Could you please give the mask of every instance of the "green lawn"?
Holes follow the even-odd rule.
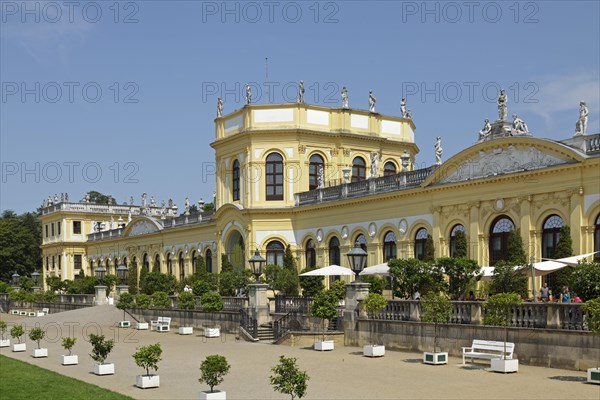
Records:
[[[123,400],[132,398],[68,377],[59,374],[27,363],[4,356],[0,356],[0,399],[58,399],[62,400],[73,399],[114,399]]]

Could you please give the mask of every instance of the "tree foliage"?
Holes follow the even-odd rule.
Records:
[[[527,297],[528,289],[528,277],[520,271],[515,269],[515,266],[509,262],[499,261],[495,266],[492,279],[490,286],[490,290],[492,294],[509,293],[511,292],[516,293],[523,297]]]
[[[31,329],[28,336],[29,336],[30,340],[31,340],[37,343],[37,347],[39,350],[40,346],[40,341],[44,338],[46,333],[43,329],[39,327],[36,327]]]
[[[207,384],[210,388],[210,393],[214,392],[214,387],[223,382],[225,376],[230,371],[230,366],[225,357],[218,355],[210,355],[200,364],[200,369],[201,375],[199,379],[199,382]]]
[[[503,326],[507,326],[510,324],[512,311],[514,307],[522,303],[522,299],[519,293],[499,293],[490,297],[484,306],[486,313],[483,320],[484,325]]]
[[[452,299],[458,299],[461,295],[465,295],[469,286],[478,279],[480,268],[476,261],[466,258],[456,258],[442,257],[435,260],[438,267],[449,277],[448,286],[448,291]]]
[[[302,295],[304,296],[313,297],[325,289],[322,276],[299,276],[299,284],[302,290]],[[307,272],[317,269],[315,268],[306,268],[301,271],[301,274]]]
[[[157,363],[161,361],[162,349],[159,343],[143,346],[138,347],[136,352],[133,355],[136,365],[146,370],[146,376],[150,376],[149,369],[151,368],[156,371],[159,369]]]
[[[223,296],[235,296],[239,289],[243,291],[243,292],[247,292],[247,287],[250,281],[251,272],[248,270],[240,270],[238,271],[228,270],[226,271],[221,271],[218,276],[218,283],[219,293]]]
[[[113,196],[109,195],[106,195],[97,191],[90,191],[85,194],[90,197],[89,198],[90,202],[97,204],[108,205],[116,205],[116,201]]]
[[[19,344],[20,342],[21,344],[21,338],[25,333],[25,331],[23,325],[17,324],[12,327],[10,331],[10,335],[13,339],[17,339]]]
[[[363,301],[361,305],[370,317],[373,318],[383,311],[387,305],[387,300],[380,294],[371,291]]]
[[[574,292],[580,296],[582,300],[587,301],[591,299],[598,298],[600,297],[600,263],[596,262],[581,262],[578,266],[574,268],[571,286]]]
[[[218,312],[222,310],[224,306],[223,300],[219,293],[213,292],[207,292],[202,295],[200,299],[201,306],[203,311],[208,312]]]
[[[388,261],[390,272],[394,280],[394,287],[397,296],[403,298],[410,298],[416,292],[423,294],[433,291],[437,292],[445,290],[446,284],[443,272],[438,265],[415,259],[394,259]]]
[[[524,247],[522,238],[520,233],[520,229],[516,229],[509,232],[507,240],[507,261],[514,266],[525,266],[528,262],[526,253]]]
[[[423,261],[428,262],[433,262],[435,259],[435,249],[433,240],[432,236],[428,234],[424,245],[424,252]]]
[[[445,294],[431,292],[424,295],[420,298],[421,308],[421,321],[434,324],[434,352],[436,352],[438,347],[438,341],[439,337],[438,332],[438,325],[448,323],[450,320],[452,312],[452,304]]]
[[[574,269],[567,267],[558,270],[548,275],[547,279],[549,287],[553,292],[557,294],[561,292],[563,286],[572,286],[574,279]],[[572,242],[570,227],[567,225],[563,225],[560,230],[558,243],[557,241],[554,254],[554,259],[569,257],[573,255]],[[579,291],[576,292],[580,295]]]
[[[457,230],[454,235],[454,251],[453,258],[466,258],[468,255],[468,246],[467,239],[465,233],[461,230]]]
[[[26,276],[36,271],[41,271],[42,265],[41,255],[42,229],[38,214],[34,213],[26,213],[19,215],[10,210],[5,210],[0,218],[0,280],[7,282],[11,280],[11,275],[15,272],[22,276]]]
[[[274,290],[278,290],[281,294],[290,295],[298,295],[299,279],[296,269],[278,266],[279,265],[269,264],[265,269],[265,275],[266,283]]]
[[[137,294],[138,292],[138,267],[137,262],[131,261],[129,265],[126,283],[129,287],[129,293],[133,294]]]
[[[114,340],[106,340],[104,335],[90,334],[88,338],[90,343],[92,346],[92,352],[90,356],[93,360],[100,364],[104,364],[106,359],[112,350],[114,346]]]
[[[344,300],[346,296],[346,282],[340,279],[335,281],[330,285],[330,289],[335,295],[335,296],[338,301]]]
[[[133,308],[135,305],[135,295],[134,295],[130,293],[121,293],[118,301],[116,305],[117,308],[122,310],[129,309]]]
[[[69,351],[69,357],[72,353],[71,352],[77,340],[75,337],[63,337],[62,340],[62,346],[64,349]]]
[[[148,295],[144,293],[140,293],[136,295],[135,296],[135,304],[136,308],[143,309],[148,309],[151,307],[152,303],[152,298]]]
[[[144,276],[144,281],[140,282],[140,286],[141,292],[147,294],[151,295],[156,292],[164,292],[168,294],[173,294],[177,283],[176,278],[172,275],[166,274],[159,272],[151,272]]]
[[[582,304],[582,309],[587,315],[586,320],[588,325],[588,329],[596,334],[600,334],[600,297],[597,297]]]
[[[229,260],[228,256],[226,254],[222,254],[221,257],[221,272],[229,271],[233,271],[233,266]]]
[[[287,358],[282,355],[279,360],[279,364],[271,369],[273,375],[270,376],[270,382],[275,391],[285,394],[290,395],[292,400],[296,398],[302,398],[306,393],[308,386],[307,382],[310,379],[306,371],[301,371],[296,364],[296,358]]]
[[[160,291],[155,291],[151,296],[152,302],[152,306],[153,308],[162,309],[166,309],[171,307],[171,301],[167,293]]]
[[[379,276],[375,275],[365,275],[361,277],[361,281],[370,284],[369,291],[370,293],[383,294],[383,290],[385,289],[386,283],[385,279]]]
[[[4,320],[0,320],[0,338],[3,340],[5,340],[5,336],[7,331],[7,325],[5,321]]]

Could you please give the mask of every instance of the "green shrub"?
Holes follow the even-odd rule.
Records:
[[[45,337],[45,333],[46,333],[43,329],[39,327],[34,327],[36,328],[31,329],[29,333],[29,336],[30,340],[35,341],[37,344],[39,350],[40,347],[40,341]]]
[[[292,400],[296,398],[302,398],[306,393],[308,385],[307,384],[308,380],[310,379],[306,371],[301,371],[296,364],[296,358],[287,358],[282,355],[280,358],[279,364],[271,369],[273,375],[270,376],[270,382],[276,392],[290,395]]]
[[[199,382],[207,384],[210,388],[210,393],[214,392],[214,387],[223,382],[225,375],[230,371],[230,366],[225,357],[218,355],[210,355],[201,363],[200,367],[201,375],[199,379]]]
[[[65,337],[63,338],[62,339],[62,346],[64,349],[69,351],[69,356],[71,355],[71,351],[75,344],[77,339],[73,337]]]
[[[208,312],[218,312],[222,310],[224,306],[223,299],[219,293],[209,292],[202,295],[200,299],[201,306],[203,311]]]
[[[25,333],[23,325],[18,324],[13,326],[10,331],[10,334],[13,339],[17,339],[19,344],[20,342],[21,344],[21,338],[24,334]]]
[[[114,346],[114,340],[105,340],[104,335],[89,334],[89,341],[92,346],[92,354],[89,355],[93,360],[100,364],[104,364],[106,359],[112,350]]]
[[[136,365],[142,368],[146,369],[146,376],[150,376],[149,369],[151,368],[157,372],[158,368],[157,364],[161,361],[162,350],[160,344],[156,342],[156,344],[138,347],[136,352],[133,355]]]
[[[438,326],[441,323],[447,323],[450,321],[452,313],[452,304],[446,295],[443,294],[430,292],[422,296],[420,300],[421,306],[421,321],[434,324],[434,352],[436,352],[438,347],[438,341],[439,337]]]

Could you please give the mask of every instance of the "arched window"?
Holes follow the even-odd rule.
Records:
[[[266,157],[266,200],[283,200],[283,158],[280,154],[272,153]]]
[[[415,258],[420,260],[424,259],[425,253],[425,246],[428,236],[428,232],[426,228],[420,228],[415,234],[414,257]]]
[[[456,249],[456,233],[460,231],[461,232],[465,233],[465,229],[463,225],[459,224],[456,224],[452,229],[450,235],[450,239],[449,243],[450,247],[450,257],[455,257]]]
[[[155,257],[153,271],[158,272],[160,272],[160,255],[158,254],[157,253]]]
[[[596,219],[595,223],[594,236],[594,251],[599,253],[594,254],[594,261],[599,262],[600,262],[600,214],[599,214]]]
[[[127,261],[127,257],[124,257],[123,260],[124,265],[125,265],[129,268],[128,262]]]
[[[232,193],[233,201],[237,201],[240,200],[240,167],[239,162],[240,161],[236,160],[233,162],[232,175]]]
[[[396,259],[397,255],[396,237],[393,231],[389,231],[384,235],[383,257],[385,262],[391,259]]]
[[[272,265],[284,266],[284,247],[282,243],[278,241],[272,241],[267,244],[266,251],[266,255],[267,265],[274,264]]]
[[[319,169],[322,168],[324,172],[324,162],[322,156],[315,154],[310,157],[309,162],[309,190],[313,190],[318,188],[319,180],[318,182]]]
[[[560,238],[560,231],[564,223],[561,217],[557,215],[551,215],[545,219],[543,224],[542,237],[542,258],[554,258],[556,246]]]
[[[329,264],[332,265],[340,265],[341,261],[340,256],[340,243],[338,237],[334,237],[330,239],[329,244]]]
[[[394,175],[397,173],[396,169],[396,165],[392,162],[386,162],[384,166],[384,176],[387,176]]]
[[[205,261],[206,271],[210,273],[212,273],[213,267],[212,252],[209,248],[206,252],[206,257]]]
[[[192,273],[194,276],[197,272],[197,254],[196,250],[193,250],[191,254],[192,272]]]
[[[360,157],[355,157],[353,161],[352,170],[352,175],[351,180],[352,182],[356,182],[361,181],[366,179],[366,165],[364,159]]]
[[[508,240],[509,232],[515,229],[515,225],[509,217],[505,216],[498,216],[491,225],[489,241],[489,258],[490,266],[494,265],[499,261],[508,259]]]
[[[314,241],[311,239],[309,239],[306,245],[305,250],[305,255],[306,267],[307,267],[311,268],[316,266],[316,254]]]
[[[147,253],[146,252],[143,256],[143,266],[142,266],[146,272],[149,272],[150,268],[149,263],[149,258]]]
[[[184,279],[185,275],[184,259],[184,255],[183,252],[180,252],[179,254],[178,261],[179,273],[179,277],[180,281]]]
[[[166,260],[167,266],[167,272],[169,275],[173,275],[172,261],[171,257],[171,253],[169,251],[167,254],[167,262]]]

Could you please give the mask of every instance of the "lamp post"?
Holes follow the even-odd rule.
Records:
[[[19,284],[20,276],[15,270],[15,273],[11,276],[11,280],[13,288],[16,291],[20,290]]]
[[[352,250],[350,250],[347,254],[348,259],[351,270],[356,274],[356,281],[360,281],[359,273],[365,268],[367,259],[367,252],[361,248],[360,243],[356,242]]]
[[[32,289],[33,289],[34,292],[39,291],[43,288],[40,287],[40,273],[36,271],[34,271],[31,275],[32,279],[34,284]]]
[[[254,254],[248,261],[252,269],[252,271],[255,277],[255,283],[249,285],[249,307],[253,310],[257,326],[267,322],[270,314],[269,311],[267,293],[268,285],[260,282],[260,276],[266,261],[260,254],[259,250],[257,248]]]
[[[116,285],[116,293],[117,299],[119,299],[122,293],[128,293],[129,289],[129,286],[125,284],[126,278],[127,280],[128,269],[126,265],[124,264],[120,264],[116,269],[117,277],[118,277],[120,281],[120,285]]]
[[[95,305],[102,305],[107,304],[108,301],[106,293],[106,287],[103,283],[106,272],[106,269],[100,265],[95,269],[95,276],[97,279],[99,284],[95,288]]]
[[[351,250],[347,254],[348,259],[351,270],[356,274],[356,280],[346,286],[346,294],[344,314],[344,322],[354,323],[359,307],[360,301],[364,300],[368,295],[370,284],[365,282],[361,282],[359,274],[365,267],[367,259],[367,252],[361,248],[360,244],[356,242]]]
[[[255,276],[255,281],[256,283],[260,283],[259,278],[260,280],[260,276],[262,273],[263,267],[266,262],[266,261],[260,254],[258,249],[256,249],[254,255],[249,259],[249,263],[251,266],[253,275]]]

